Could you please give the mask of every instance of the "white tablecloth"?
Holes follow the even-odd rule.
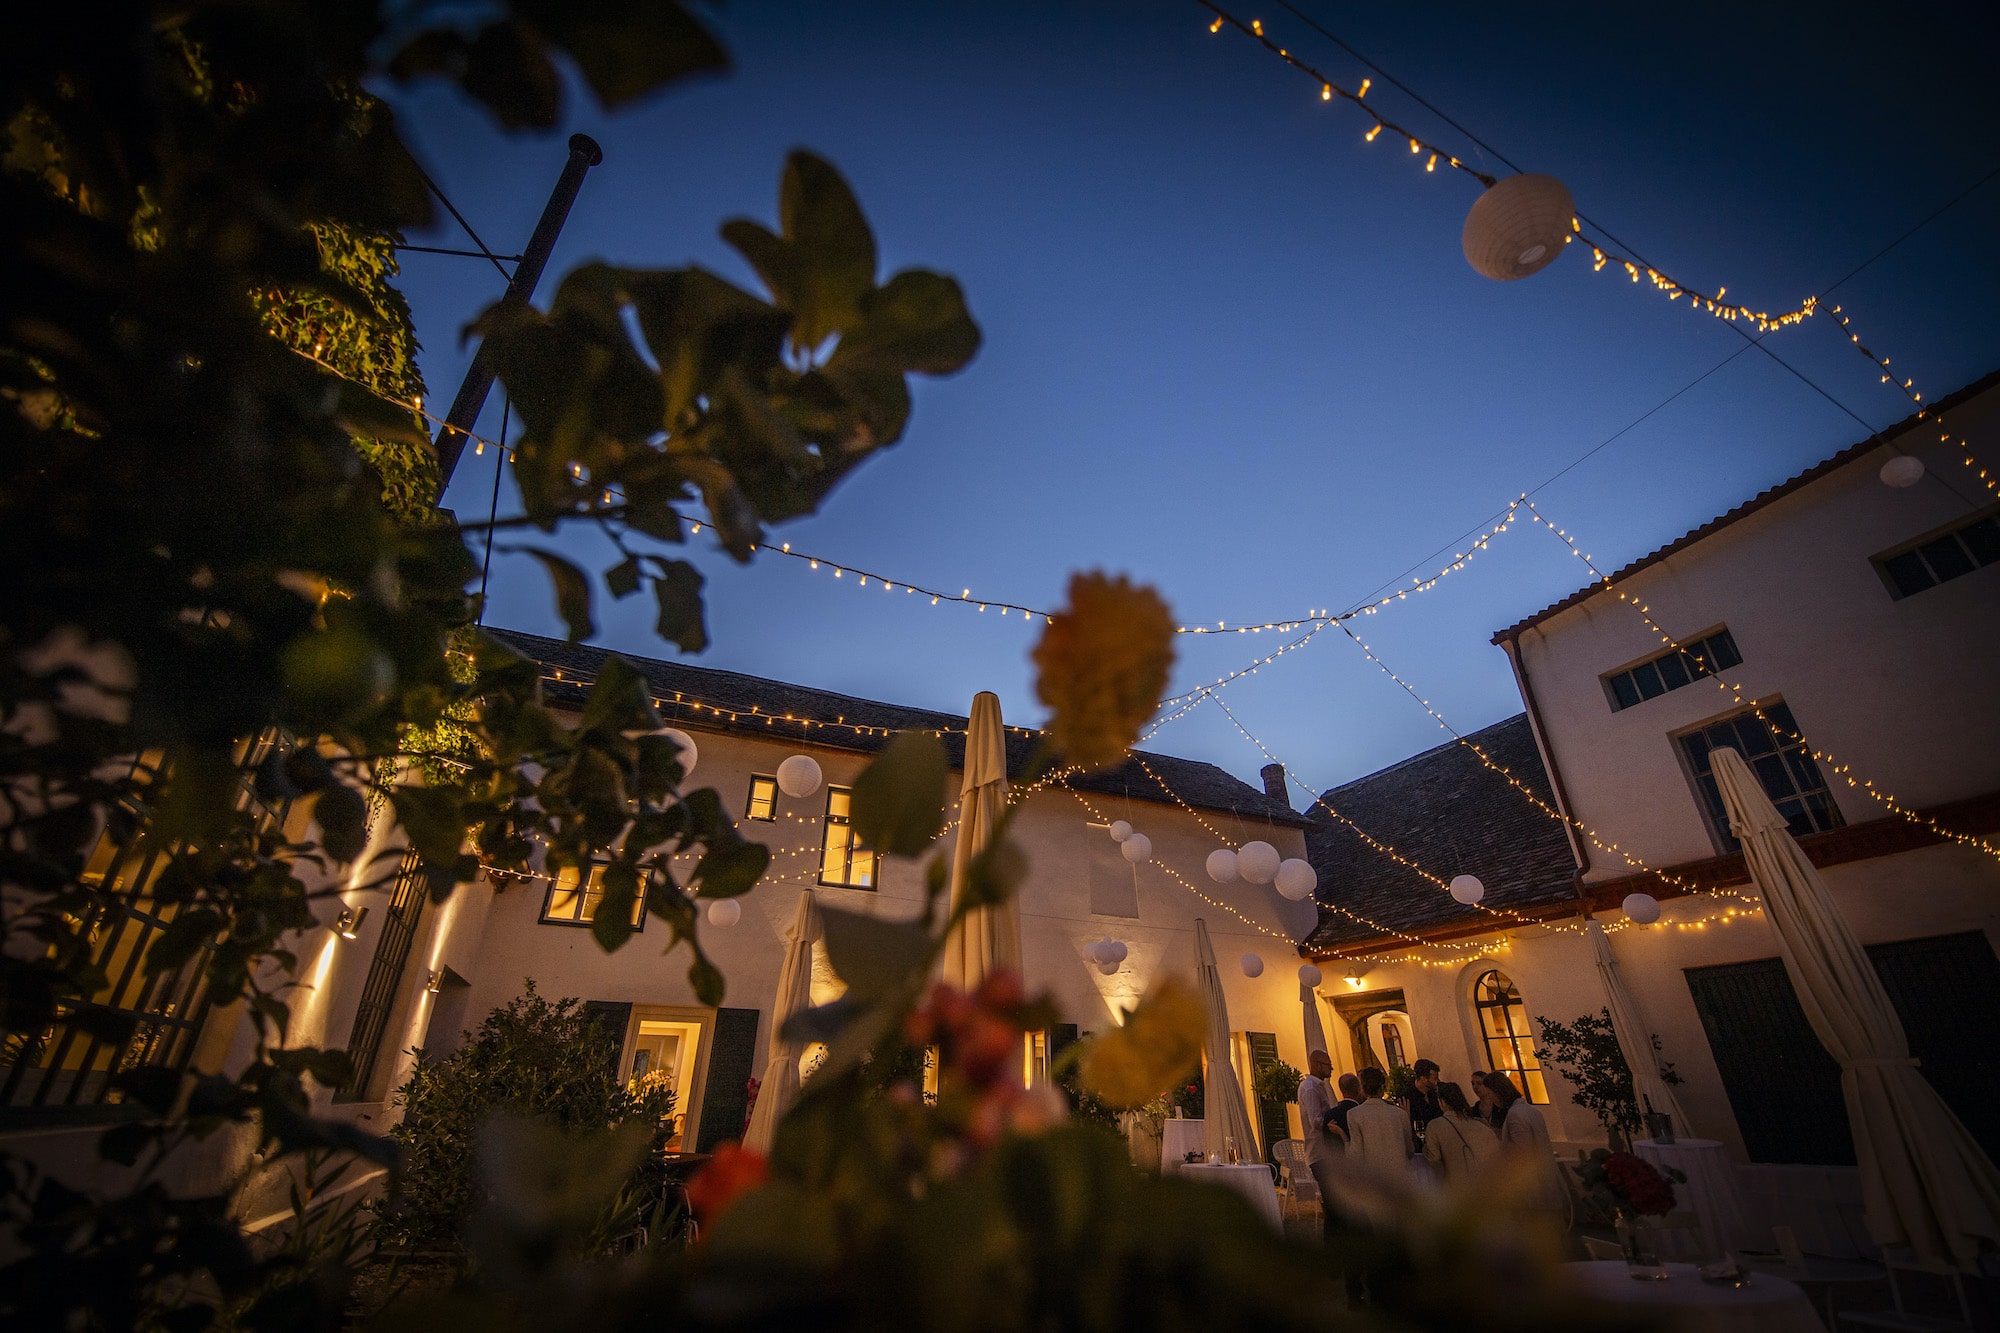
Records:
[[[1704,1258],[1718,1261],[1736,1248],[1756,1247],[1761,1239],[1747,1224],[1735,1167],[1720,1141],[1701,1139],[1678,1139],[1670,1145],[1644,1139],[1633,1142],[1634,1153],[1659,1168],[1675,1168],[1687,1176],[1685,1183],[1675,1185],[1676,1207],[1694,1213],[1700,1225]]]
[[[1282,1221],[1275,1188],[1268,1167],[1260,1163],[1222,1164],[1185,1164],[1181,1169],[1182,1178],[1194,1182],[1215,1185],[1233,1189],[1250,1199],[1274,1231],[1282,1232]]]
[[[1202,1151],[1204,1147],[1203,1138],[1204,1120],[1198,1119],[1169,1119],[1163,1122],[1162,1137],[1162,1174],[1169,1177],[1181,1171],[1185,1152]]]
[[[1673,1328],[1690,1333],[1824,1333],[1824,1326],[1799,1286],[1774,1276],[1754,1275],[1746,1287],[1719,1286],[1701,1281],[1693,1264],[1667,1264],[1669,1276],[1665,1281],[1634,1281],[1622,1259],[1564,1264],[1564,1268],[1587,1294],[1604,1302],[1646,1306],[1667,1314]]]

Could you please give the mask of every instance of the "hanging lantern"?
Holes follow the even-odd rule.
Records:
[[[1289,858],[1282,861],[1275,876],[1275,887],[1281,896],[1291,901],[1302,901],[1311,896],[1317,887],[1317,873],[1308,861],[1297,858]]]
[[[1924,477],[1926,470],[1921,460],[1911,455],[1899,455],[1885,462],[1878,475],[1884,485],[1900,489],[1916,485]]]
[[[718,927],[731,927],[739,922],[742,912],[741,904],[736,899],[720,899],[709,904],[707,911],[707,918],[710,925]]]
[[[1502,179],[1483,193],[1469,211],[1462,233],[1462,248],[1467,261],[1479,274],[1497,281],[1512,281],[1532,275],[1551,263],[1565,247],[1572,228],[1575,206],[1570,192],[1557,178],[1542,174],[1522,174]]]
[[[1257,953],[1244,953],[1240,961],[1241,970],[1246,977],[1251,978],[1259,977],[1266,967],[1263,960]]]
[[[1152,845],[1148,836],[1134,831],[1121,843],[1121,853],[1126,861],[1136,864],[1148,861],[1152,854]]]
[[[1308,963],[1301,966],[1297,975],[1301,985],[1309,989],[1318,987],[1322,980],[1322,971],[1315,965]]]
[[[1233,882],[1239,878],[1238,854],[1229,848],[1222,848],[1210,853],[1206,860],[1207,873],[1214,882],[1221,884]]]
[[[1271,844],[1261,841],[1251,841],[1243,845],[1237,852],[1237,867],[1242,879],[1254,884],[1270,884],[1278,873],[1282,860],[1280,853]]]
[[[698,748],[694,740],[688,733],[674,727],[662,727],[652,734],[670,739],[680,751],[678,757],[682,770],[684,779],[692,775],[698,761]]]
[[[1108,960],[1114,963],[1122,963],[1128,955],[1128,947],[1124,942],[1114,939],[1107,939],[1104,943],[1105,954]]]
[[[1118,961],[1108,961],[1100,964],[1098,969],[1102,974],[1108,976],[1115,975],[1120,971],[1121,965]]]
[[[808,755],[799,754],[788,757],[778,767],[776,774],[777,785],[786,795],[795,798],[809,797],[819,790],[823,779],[823,773],[817,761]]]
[[[1471,906],[1480,902],[1484,897],[1485,889],[1481,880],[1471,874],[1463,874],[1454,877],[1449,883],[1449,891],[1454,900],[1463,905]]]
[[[1133,833],[1133,826],[1126,820],[1115,820],[1109,826],[1110,835],[1115,842],[1124,843]]]
[[[1629,920],[1638,925],[1649,925],[1659,921],[1661,914],[1661,906],[1657,899],[1651,895],[1641,892],[1636,892],[1626,896],[1622,902],[1622,909]]]

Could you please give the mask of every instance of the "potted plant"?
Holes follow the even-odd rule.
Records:
[[[1296,1101],[1303,1075],[1299,1069],[1278,1058],[1256,1070],[1253,1085],[1254,1092],[1259,1101],[1285,1105]]]
[[[1573,1087],[1572,1101],[1595,1114],[1613,1150],[1625,1149],[1642,1124],[1642,1116],[1632,1077],[1607,1010],[1598,1015],[1583,1015],[1569,1024],[1538,1017],[1543,1042],[1535,1051],[1537,1059],[1563,1076]],[[1659,1062],[1658,1077],[1670,1087],[1683,1081],[1670,1062]],[[1654,1051],[1661,1049],[1657,1035],[1647,1036]]]

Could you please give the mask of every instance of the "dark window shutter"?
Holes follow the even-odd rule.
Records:
[[[633,1006],[630,1002],[593,1001],[585,1001],[582,1015],[605,1034],[608,1045],[607,1058],[612,1078],[617,1080],[621,1072],[619,1067]]]
[[[1050,1071],[1056,1070],[1058,1059],[1068,1047],[1075,1044],[1079,1038],[1079,1027],[1075,1024],[1055,1024],[1046,1030],[1045,1039],[1046,1050]]]
[[[756,1040],[760,1017],[759,1010],[725,1008],[717,1010],[695,1151],[708,1152],[721,1142],[741,1140],[749,1108],[748,1082],[755,1074]]]
[[[2000,1151],[2000,1061],[1990,1056],[2000,1037],[2000,960],[1981,931],[1873,945],[1866,950],[1905,1028],[1912,1056],[1918,1059],[1920,1070],[1981,1146],[1991,1154]]]
[[[1274,1160],[1275,1143],[1289,1136],[1289,1122],[1285,1103],[1259,1097],[1258,1102],[1260,1134],[1263,1140],[1266,1160]],[[1279,1059],[1276,1035],[1271,1033],[1249,1032],[1246,1036],[1252,1059],[1253,1074],[1277,1063]]]

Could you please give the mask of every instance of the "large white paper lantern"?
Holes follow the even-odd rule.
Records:
[[[1552,262],[1561,253],[1571,232],[1575,209],[1571,194],[1559,180],[1547,175],[1530,173],[1504,178],[1482,194],[1469,211],[1461,236],[1465,258],[1478,273],[1500,282],[1528,277]]]
[[[1251,952],[1243,955],[1240,961],[1241,970],[1246,977],[1255,978],[1261,975],[1265,967],[1264,961],[1258,954]]]
[[[712,926],[723,927],[734,926],[740,920],[742,912],[741,904],[736,899],[722,899],[710,903],[707,910],[707,920]]]
[[[677,747],[680,752],[678,758],[685,778],[693,775],[698,759],[698,748],[694,740],[688,733],[674,727],[663,727],[652,734],[669,738]]]
[[[1215,883],[1231,883],[1239,878],[1239,866],[1237,852],[1227,848],[1221,848],[1210,853],[1206,860],[1206,869],[1209,876]]]
[[[1482,881],[1475,876],[1468,874],[1461,874],[1450,880],[1449,891],[1454,900],[1463,905],[1475,905],[1483,899],[1485,891]]]
[[[1124,942],[1114,939],[1106,939],[1103,945],[1105,956],[1111,963],[1122,963],[1128,955],[1128,947]]]
[[[1121,843],[1121,853],[1127,861],[1137,865],[1151,859],[1152,847],[1149,837],[1141,833],[1133,832]]]
[[[1322,972],[1316,965],[1308,963],[1301,966],[1297,975],[1301,985],[1308,988],[1315,988],[1322,982]]]
[[[788,796],[795,798],[809,797],[819,790],[823,779],[822,769],[816,760],[807,755],[800,754],[788,757],[777,767],[776,780],[778,787]]]
[[[1921,460],[1911,455],[1899,455],[1886,461],[1880,470],[1879,477],[1884,484],[1899,489],[1914,486],[1923,479],[1926,469]]]
[[[1659,921],[1661,914],[1661,906],[1657,899],[1651,895],[1641,892],[1636,892],[1626,896],[1622,902],[1622,909],[1629,920],[1638,925],[1649,925]]]
[[[1115,820],[1109,826],[1110,835],[1115,842],[1124,843],[1133,833],[1133,826],[1126,820]]]
[[[1270,884],[1278,873],[1282,860],[1280,853],[1271,844],[1261,841],[1251,841],[1243,845],[1237,852],[1237,867],[1242,879],[1254,884]]]
[[[1308,861],[1297,858],[1289,858],[1282,861],[1275,876],[1275,886],[1280,895],[1291,901],[1301,901],[1312,895],[1317,885],[1317,873]]]
[[[1121,970],[1121,964],[1116,961],[1108,961],[1098,965],[1098,969],[1102,974],[1108,976],[1115,975]]]

